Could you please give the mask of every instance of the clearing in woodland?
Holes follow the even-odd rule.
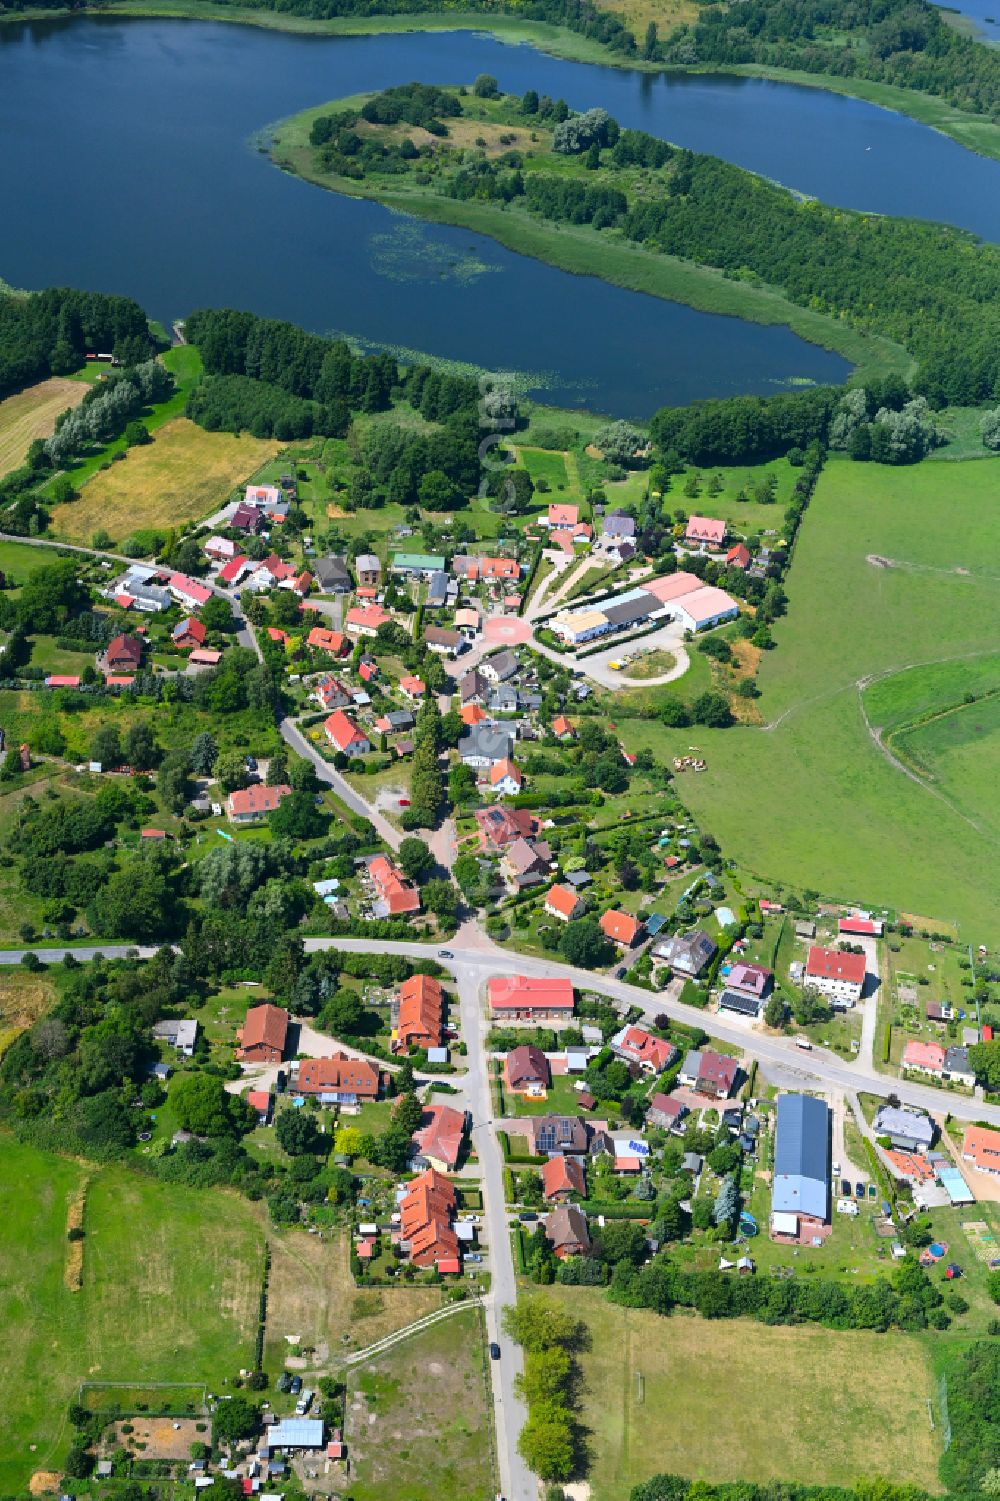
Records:
[[[1000,743],[993,714],[984,703],[970,717],[968,743],[926,748],[945,757],[940,775],[922,776],[893,755],[882,735],[921,715],[955,708],[967,690],[983,696],[1000,687],[1000,661],[991,627],[1000,606],[1000,572],[993,543],[1000,514],[995,468],[983,460],[891,468],[830,459],[802,524],[787,584],[788,610],[775,629],[778,650],[764,654],[760,669],[762,727],[669,730],[631,719],[621,725],[628,750],[648,745],[661,757],[697,749],[708,769],[684,782],[683,797],[728,853],[754,873],[849,900],[924,913],[956,923],[964,940],[995,942],[1000,936],[1000,914],[991,896],[1000,843],[986,789],[1000,777]]]

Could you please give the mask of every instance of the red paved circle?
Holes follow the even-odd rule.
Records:
[[[487,619],[484,625],[484,636],[487,643],[496,644],[515,645],[524,643],[531,639],[532,628],[529,622],[521,618],[513,617],[496,617]]]

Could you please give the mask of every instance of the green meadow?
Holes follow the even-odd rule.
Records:
[[[994,631],[1000,588],[994,541],[1000,509],[993,465],[970,461],[895,469],[832,459],[821,477],[800,533],[787,585],[788,613],[776,626],[777,650],[764,656],[760,673],[762,727],[669,732],[658,725],[632,721],[622,727],[630,748],[650,743],[662,756],[697,746],[708,769],[680,786],[685,799],[732,856],[750,871],[846,899],[883,904],[956,922],[963,938],[995,942],[1000,935],[1000,916],[990,895],[1000,842],[989,794],[1000,772],[1000,737],[995,709],[988,699],[908,732],[915,719],[957,709],[965,696],[1000,689],[1000,663]],[[901,735],[903,756],[893,751]]]
[[[213,1385],[234,1374],[252,1358],[264,1241],[251,1207],[233,1195],[193,1190],[141,1178],[121,1168],[89,1166],[38,1151],[3,1137],[5,1193],[0,1228],[0,1321],[6,1336],[6,1357],[0,1370],[0,1396],[6,1436],[0,1450],[0,1493],[25,1491],[32,1471],[58,1468],[72,1437],[65,1412],[83,1382],[136,1386],[160,1382]],[[67,1216],[83,1195],[82,1288],[72,1292],[65,1282],[72,1244],[67,1239]]]

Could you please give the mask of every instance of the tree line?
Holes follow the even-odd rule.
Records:
[[[939,96],[956,108],[994,117],[1000,105],[1000,58],[994,50],[950,27],[926,0],[787,0],[738,0],[732,5],[710,4],[701,7],[696,22],[679,28],[654,50],[666,61],[686,65],[708,62],[727,65],[755,63],[841,77],[855,77]]]
[[[60,288],[27,294],[0,292],[0,399],[52,375],[69,375],[82,366],[88,353],[112,353],[124,364],[134,364],[148,357],[152,347],[145,313],[135,301],[127,297]]]

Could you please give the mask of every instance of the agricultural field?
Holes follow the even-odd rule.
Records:
[[[52,377],[0,401],[0,478],[23,463],[33,440],[50,437],[55,428],[56,419],[62,411],[79,404],[87,393],[87,386],[81,382],[59,377]]]
[[[399,1344],[350,1375],[348,1387],[346,1433],[352,1460],[351,1493],[355,1501],[395,1501],[401,1495],[412,1501],[477,1501],[496,1490],[491,1437],[491,1416],[487,1399],[486,1355],[480,1310],[468,1309]]]
[[[52,534],[86,544],[98,528],[119,542],[139,527],[171,527],[203,517],[228,499],[232,489],[278,451],[278,443],[244,434],[209,433],[179,414],[157,430],[151,444],[129,450],[127,459],[95,474],[85,485],[78,500],[57,506],[52,513]]]
[[[32,1470],[57,1468],[70,1439],[65,1410],[83,1381],[134,1384],[162,1382],[219,1383],[251,1358],[262,1266],[263,1239],[251,1208],[234,1196],[190,1190],[137,1177],[120,1168],[93,1169],[4,1139],[5,1176],[19,1191],[8,1196],[0,1229],[0,1315],[7,1338],[7,1355],[0,1377],[6,1436],[0,1458],[0,1486],[9,1493],[26,1489]],[[67,1215],[85,1191],[82,1289],[73,1293],[67,1286]]]
[[[289,1348],[285,1335],[299,1335],[301,1344],[315,1348],[317,1364],[324,1365],[341,1354],[373,1344],[395,1330],[417,1320],[441,1305],[441,1291],[428,1287],[357,1288],[351,1277],[347,1236],[338,1232],[324,1232],[323,1239],[295,1229],[272,1235],[265,1364],[273,1378],[284,1368],[284,1357]]]
[[[597,1290],[553,1287],[545,1291],[587,1324],[591,1342],[580,1358],[583,1382],[583,1422],[589,1431],[591,1493],[605,1501],[626,1501],[632,1486],[661,1471],[712,1481],[780,1481],[851,1486],[861,1475],[883,1473],[935,1492],[939,1429],[931,1430],[927,1404],[935,1398],[931,1372],[921,1344],[910,1336],[831,1331],[814,1327],[768,1327],[742,1320],[736,1333],[730,1324],[681,1315],[663,1318],[652,1312],[615,1307]],[[856,1372],[878,1370],[879,1381],[857,1384]]]
[[[776,627],[777,650],[763,657],[760,673],[762,727],[673,731],[631,720],[622,724],[623,738],[631,751],[650,744],[661,756],[696,746],[708,769],[679,788],[692,810],[735,859],[752,871],[843,898],[925,914],[933,921],[956,923],[964,940],[997,941],[1000,919],[989,894],[1000,838],[984,789],[997,777],[996,737],[984,704],[974,710],[985,731],[960,745],[936,747],[942,759],[940,784],[910,772],[879,740],[880,723],[865,712],[876,690],[892,724],[909,717],[906,700],[928,709],[954,707],[954,679],[940,664],[980,663],[973,692],[1000,688],[1000,661],[985,632],[1000,600],[1000,580],[991,565],[991,546],[1000,510],[992,466],[978,461],[887,470],[834,458],[823,473],[801,530],[787,586],[789,611]],[[934,860],[927,860],[929,830],[933,830]]]

